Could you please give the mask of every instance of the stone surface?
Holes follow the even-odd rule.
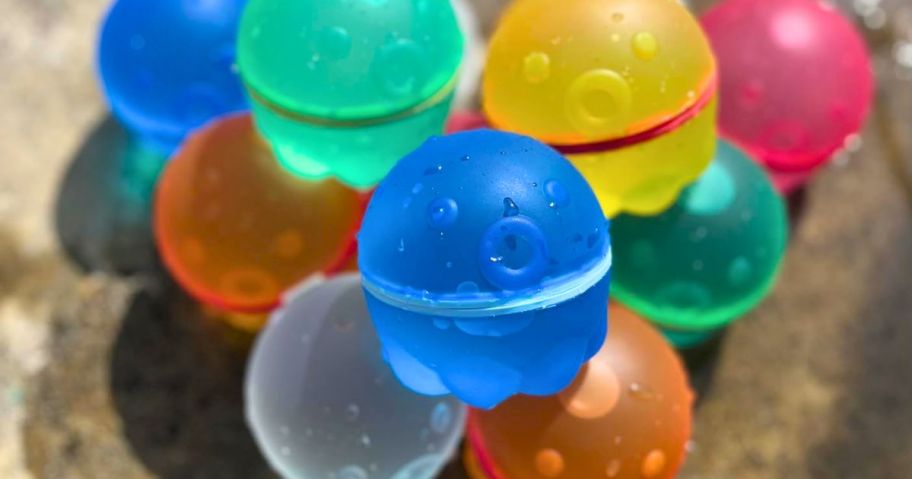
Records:
[[[97,24],[105,7],[102,0],[0,0],[0,69],[5,73],[0,85],[0,289],[0,478],[274,478],[257,452],[242,417],[241,377],[251,338],[202,310],[173,285],[157,263],[147,222],[148,196],[158,164],[125,162],[125,134],[109,118],[94,81],[93,52]],[[840,6],[857,13],[876,52],[881,100],[857,150],[833,162],[812,183],[799,203],[790,250],[776,291],[759,309],[730,329],[717,348],[691,358],[700,397],[692,452],[682,478],[806,478],[837,477],[903,479],[912,476],[912,197],[912,45],[912,8],[906,0],[845,0]],[[497,14],[495,2],[476,0],[492,19]],[[466,477],[455,462],[442,477]]]

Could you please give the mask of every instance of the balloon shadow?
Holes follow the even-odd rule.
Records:
[[[155,269],[158,263],[151,227],[151,200],[157,178],[167,158],[167,154],[146,147],[133,140],[117,121],[109,116],[99,122],[77,151],[66,172],[58,193],[55,206],[55,228],[59,242],[67,256],[84,272],[102,271],[118,274],[131,274]]]
[[[253,337],[201,312],[200,307],[165,277],[161,276],[151,286],[135,294],[124,318],[110,355],[110,388],[115,408],[122,419],[123,433],[136,456],[156,477],[177,479],[190,478],[246,479],[275,477],[262,457],[245,422],[242,391],[246,360]]]

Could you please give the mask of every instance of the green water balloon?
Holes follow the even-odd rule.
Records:
[[[238,42],[238,65],[252,102],[257,126],[276,151],[278,159],[291,171],[310,180],[333,176],[355,187],[368,188],[378,182],[398,159],[421,144],[429,136],[441,133],[450,107],[463,52],[463,37],[449,0],[251,0],[243,13]]]
[[[612,296],[666,330],[666,336],[678,347],[690,347],[708,339],[712,334],[756,307],[772,288],[784,254],[788,237],[788,222],[785,204],[764,172],[742,152],[721,140],[714,161],[698,181],[687,189],[671,209],[656,217],[620,216],[613,221],[612,232],[615,254]]]

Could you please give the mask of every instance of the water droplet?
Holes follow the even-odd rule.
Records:
[[[464,155],[461,159],[461,161],[466,162],[471,160],[471,156],[469,155]]]
[[[449,405],[441,402],[434,407],[431,413],[430,420],[431,430],[438,434],[444,434],[448,431],[453,420],[453,411]]]
[[[432,321],[435,327],[441,330],[445,330],[449,329],[452,325],[452,320],[445,318],[436,318]]]
[[[598,243],[601,238],[601,236],[598,229],[596,229],[596,231],[592,233],[587,236],[587,247],[591,249],[592,248]]]
[[[523,69],[523,75],[526,81],[532,84],[538,84],[547,80],[550,76],[550,68],[551,62],[550,58],[546,53],[540,52],[535,52],[527,55],[524,60]]]
[[[504,208],[503,217],[511,217],[519,215],[519,209],[515,202],[510,198],[504,198],[503,202]]]
[[[437,198],[428,205],[427,214],[428,225],[435,229],[442,230],[452,226],[456,221],[458,217],[458,206],[455,200],[451,198]]]
[[[646,32],[642,32],[635,34],[632,40],[632,46],[634,53],[639,59],[647,61],[652,59],[657,55],[659,47],[657,40],[653,34]]]
[[[493,256],[489,257],[489,259],[490,262],[496,264],[501,262],[505,259],[501,256]]]
[[[737,257],[730,265],[728,271],[728,278],[732,285],[738,286],[743,284],[749,280],[753,272],[752,266],[749,260],[744,257]]]
[[[620,42],[621,38],[620,34],[614,33],[612,34],[611,34],[610,38],[612,42],[616,43]]]
[[[430,176],[435,175],[442,172],[443,170],[443,165],[438,165],[427,168],[424,172],[424,176]]]
[[[655,394],[647,387],[639,383],[635,382],[629,385],[628,391],[631,397],[643,401],[651,401],[655,399]]]
[[[620,22],[624,20],[624,16],[623,14],[619,12],[614,12],[611,17],[614,22]]]
[[[368,479],[368,475],[366,471],[359,466],[353,465],[348,465],[339,470],[337,474],[339,479]]]
[[[665,453],[657,449],[649,452],[646,456],[642,464],[641,473],[643,477],[649,479],[657,477],[664,471],[667,461]]]
[[[447,269],[451,269],[454,265],[452,261],[447,261],[445,264],[445,265]]]
[[[475,282],[471,281],[466,281],[461,283],[457,287],[457,292],[466,293],[474,293],[480,291],[479,286]]]
[[[612,478],[617,477],[620,472],[622,464],[620,460],[616,459],[612,459],[609,463],[606,469],[606,474],[608,478]]]
[[[552,478],[560,476],[564,469],[564,461],[562,455],[557,451],[553,449],[543,449],[536,454],[535,461],[536,469],[541,474],[546,477]]]
[[[555,180],[550,180],[545,183],[544,188],[545,193],[549,201],[549,206],[552,208],[560,208],[567,205],[570,201],[570,197],[567,191],[559,181]]]
[[[392,96],[403,96],[411,94],[416,91],[424,84],[427,73],[427,61],[424,51],[413,40],[400,38],[380,48],[377,53],[371,71],[373,78],[382,91]]]
[[[352,403],[347,406],[346,411],[345,417],[348,421],[352,422],[358,419],[360,412],[360,408],[356,404]]]
[[[404,240],[405,239],[401,238],[397,249],[400,253],[403,253],[405,251],[405,247]]]
[[[424,188],[424,185],[421,183],[416,183],[413,187],[411,191],[412,194],[415,195],[419,194]]]
[[[371,440],[370,436],[366,434],[362,434],[360,438],[360,443],[366,447],[370,447],[372,441]]]

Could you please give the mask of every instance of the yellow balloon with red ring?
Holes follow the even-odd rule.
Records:
[[[557,8],[552,0],[523,0],[514,3],[504,14],[492,38],[483,84],[484,110],[492,126],[534,137],[563,151],[589,181],[608,218],[623,212],[641,215],[657,215],[672,205],[682,189],[701,174],[714,156],[716,136],[716,64],[708,42],[695,18],[675,0],[563,0]]]

